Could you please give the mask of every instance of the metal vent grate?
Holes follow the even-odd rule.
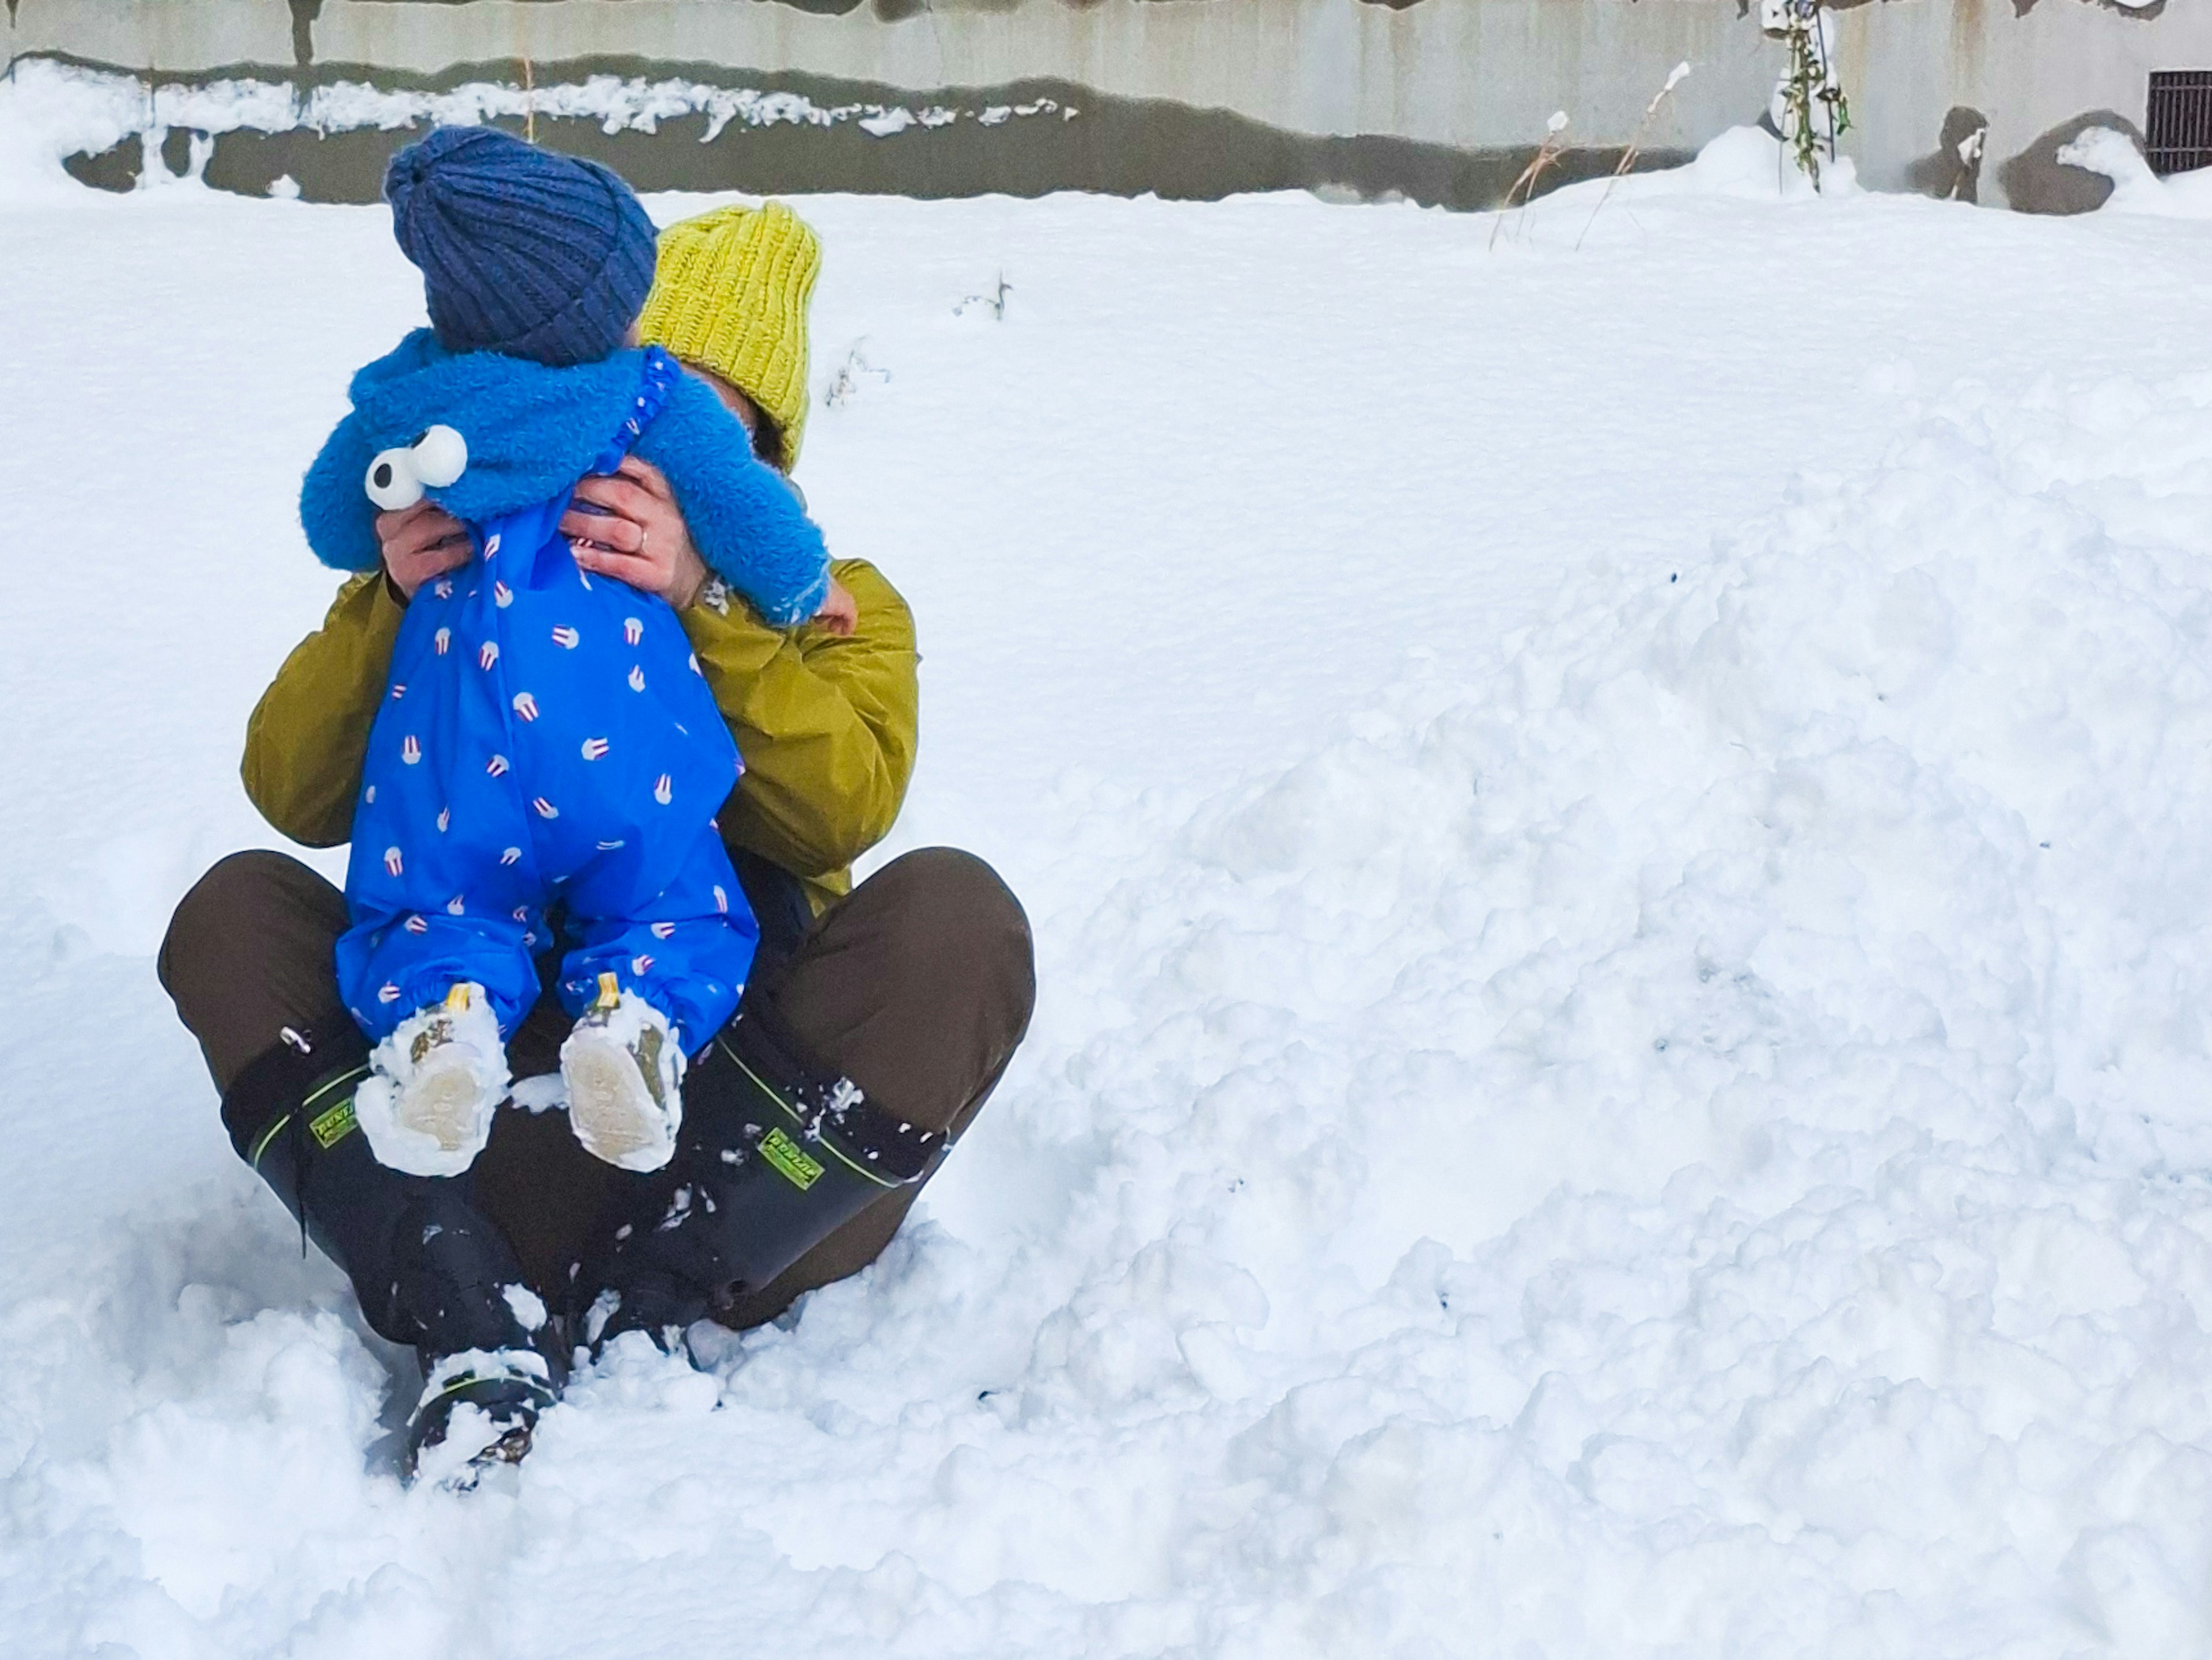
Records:
[[[2154,71],[2150,76],[2146,125],[2148,161],[2154,172],[2163,176],[2212,165],[2212,70]]]

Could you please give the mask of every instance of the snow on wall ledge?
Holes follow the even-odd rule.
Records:
[[[827,106],[1024,104],[1043,95],[1091,112],[1089,131],[954,130],[944,142],[872,154],[841,145],[839,129],[786,130],[790,146],[755,146],[742,179],[704,177],[695,156],[665,187],[875,190],[927,196],[1075,188],[1193,196],[1331,183],[1460,206],[1490,206],[1520,169],[1555,108],[1571,114],[1572,167],[1591,172],[1638,133],[1644,105],[1676,61],[1698,68],[1644,143],[1679,156],[1763,110],[1784,60],[1748,6],[1710,0],[1190,0],[946,3],[846,0],[455,0],[433,6],[377,0],[203,0],[188,9],[154,0],[14,0],[8,49],[160,76],[366,81],[384,86],[520,79],[526,56],[542,81],[579,82],[595,73],[799,90]],[[1908,4],[1838,0],[1839,59],[1857,118],[1850,143],[1868,184],[2055,212],[2097,205],[2099,187],[2057,170],[2052,154],[2086,124],[2139,125],[2151,70],[2212,65],[2212,10],[2156,0],[1911,0]]]
[[[1534,146],[1471,153],[1389,138],[1297,140],[1228,114],[1098,98],[1058,82],[957,93],[935,100],[884,101],[887,90],[787,76],[773,88],[600,74],[571,84],[470,80],[441,88],[397,88],[341,80],[298,84],[250,79],[150,82],[47,59],[16,62],[17,108],[80,181],[117,191],[183,175],[233,192],[356,202],[376,200],[388,155],[427,123],[492,121],[608,163],[643,190],[873,191],[925,197],[992,192],[1033,195],[1059,189],[1202,198],[1251,191],[1307,188],[1352,198],[1407,194],[1425,204],[1470,208],[1494,203],[1528,165]],[[1547,174],[1551,185],[1613,172],[1620,152],[1586,148],[1567,152]],[[1642,171],[1680,163],[1687,155],[1652,143],[1631,160]]]

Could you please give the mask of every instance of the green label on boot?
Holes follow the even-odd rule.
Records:
[[[349,1098],[310,1121],[308,1128],[319,1145],[326,1151],[357,1128],[357,1121],[353,1099]]]
[[[768,1162],[801,1191],[808,1189],[823,1175],[823,1166],[806,1154],[781,1128],[770,1128],[760,1143],[760,1151]]]

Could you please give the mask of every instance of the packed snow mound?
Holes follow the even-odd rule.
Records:
[[[106,151],[136,130],[127,90],[132,84],[121,76],[95,76],[77,69],[35,61],[9,64],[9,72],[0,82],[0,206],[70,199],[82,192],[61,167],[62,159],[72,154]]]
[[[1704,198],[1759,203],[1797,202],[1861,196],[1855,162],[1847,155],[1820,161],[1821,176],[1818,186],[1804,174],[1779,138],[1762,126],[1747,125],[1728,129],[1706,143],[1691,162],[1678,167],[1629,173],[1613,179],[1584,179],[1551,192],[1538,200],[1551,213],[1576,204],[1594,216],[1601,202],[1617,207],[1625,204],[1668,198]]]
[[[1649,176],[1655,179],[1672,179],[1685,193],[1729,197],[1747,200],[1801,200],[1816,195],[1833,198],[1858,194],[1856,164],[1848,155],[1820,159],[1821,177],[1817,189],[1779,138],[1760,126],[1741,126],[1726,131],[1706,143],[1687,167]]]
[[[1583,569],[1548,616],[1471,673],[1437,659],[1287,771],[1176,813],[1101,786],[1064,793],[1073,909],[1037,918],[1043,996],[1024,1081],[961,1158],[969,1189],[1002,1196],[1006,1250],[913,1229],[872,1275],[816,1295],[794,1326],[704,1340],[709,1375],[627,1347],[548,1417],[518,1492],[459,1501],[360,1469],[384,1383],[326,1268],[285,1256],[283,1227],[243,1177],[88,1267],[83,1292],[11,1307],[0,1383],[0,1466],[12,1469],[0,1622],[36,1636],[18,1654],[597,1653],[610,1621],[689,1653],[737,1611],[794,1657],[895,1642],[902,1655],[1455,1656],[1472,1630],[1501,1654],[2183,1654],[2206,1643],[2212,1420],[2203,1309],[2212,1304],[2212,380],[1952,392],[1922,409],[1879,466],[1796,481],[1779,506],[1691,563]]]
[[[1176,1536],[1178,1561],[1211,1563],[1243,1603],[1203,1652],[1451,1651],[1437,1631],[1479,1629],[1555,1654],[1798,1652],[1816,1629],[1824,1651],[2060,1653],[2093,1636],[2145,1655],[2202,1642],[2203,1354],[2209,1065],[2200,1013],[2212,997],[2212,775],[2210,386],[2045,390],[2021,406],[1962,389],[1869,477],[1800,482],[1787,506],[1692,571],[1591,571],[1559,614],[1473,687],[1438,676],[1285,778],[1211,808],[1074,936],[1062,995],[1127,1015],[1073,1055],[1049,1135],[1096,1145],[1110,1175],[1073,1214],[1104,1233],[1021,1409],[1090,1388],[1097,1411],[1188,1371],[1196,1411],[1224,1417],[1223,1482],[1257,1484],[1248,1510]],[[1500,1240],[1461,1243],[1542,1189],[1553,1195]]]
[[[2057,161],[2112,179],[2114,188],[2100,210],[2167,217],[2212,218],[2212,170],[2199,170],[2165,178],[2155,174],[2134,140],[2125,134],[2107,127],[2090,127],[2057,151]]]

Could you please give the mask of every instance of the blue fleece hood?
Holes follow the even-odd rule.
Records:
[[[372,459],[386,449],[410,446],[433,425],[447,425],[460,432],[467,446],[467,467],[455,483],[426,492],[439,505],[464,521],[480,522],[546,502],[570,488],[605,450],[635,403],[643,374],[644,351],[625,350],[598,362],[557,368],[489,352],[452,353],[427,329],[418,329],[354,376],[349,391],[355,409],[307,477],[301,502],[303,523],[318,556],[342,569],[368,569],[379,562],[373,532],[363,541],[363,482]]]

